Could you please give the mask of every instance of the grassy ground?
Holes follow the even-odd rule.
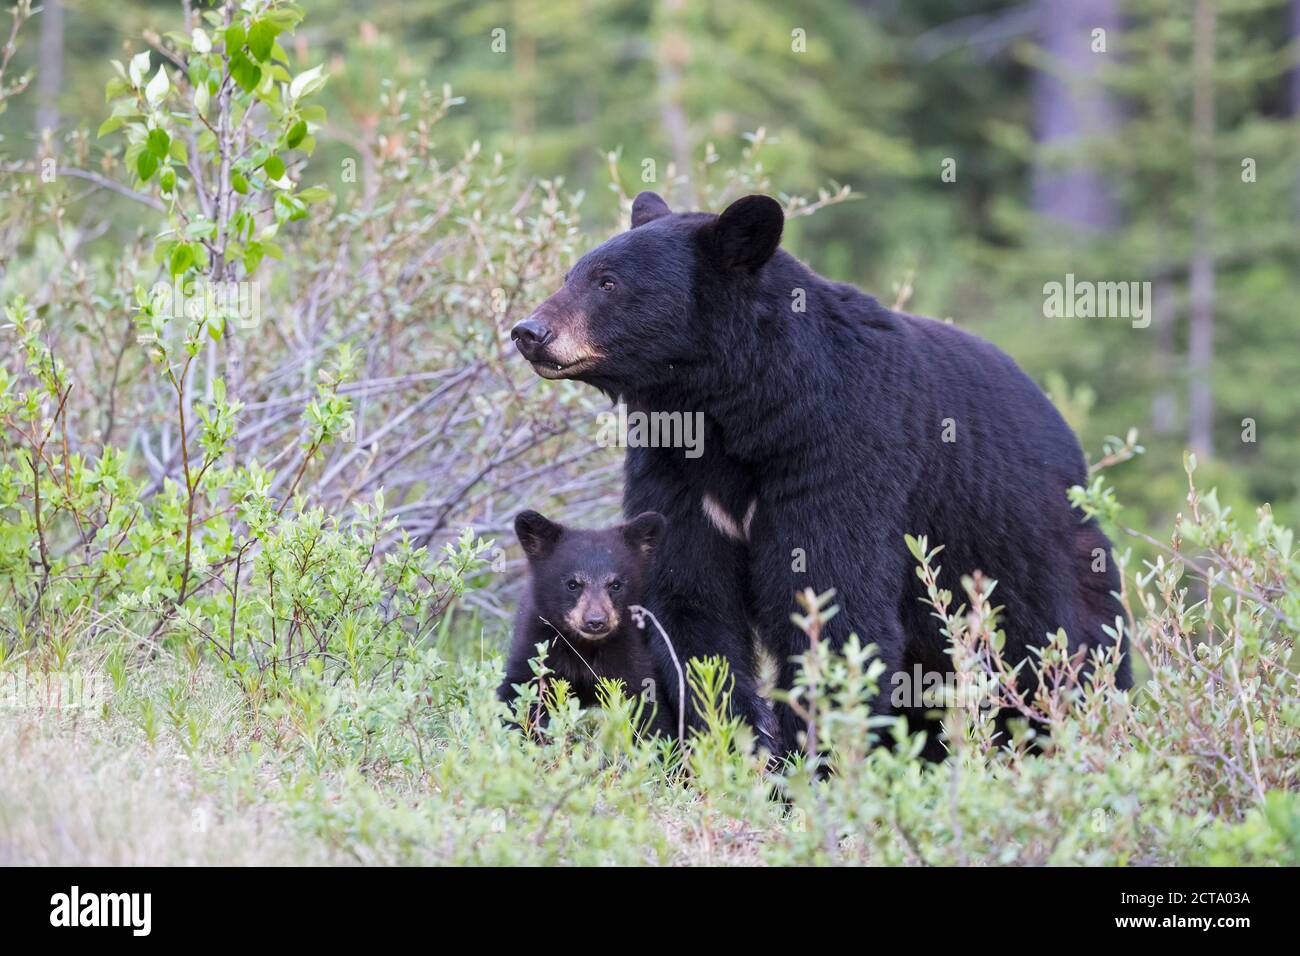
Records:
[[[748,753],[746,730],[720,719],[693,742],[684,772],[655,745],[635,740],[631,701],[584,714],[558,702],[547,740],[530,740],[503,727],[492,693],[498,664],[451,663],[430,652],[409,656],[397,681],[361,687],[300,675],[273,700],[251,701],[235,682],[202,660],[198,666],[164,652],[140,655],[126,681],[101,671],[94,696],[77,704],[28,698],[0,715],[0,863],[65,865],[518,864],[718,865],[767,863],[970,864],[1068,863],[1113,864],[1300,862],[1300,807],[1290,794],[1274,794],[1262,807],[1216,814],[1208,793],[1197,799],[1183,763],[1064,729],[1062,748],[1044,756],[980,756],[969,750],[936,768],[908,759],[907,746],[864,752],[851,707],[841,714],[837,751],[844,766],[829,782],[815,783],[798,769],[788,773],[791,809],[769,799],[773,780]],[[717,681],[698,671],[696,683],[706,695]]]
[[[99,699],[79,706],[29,700],[0,714],[0,864],[129,865],[586,862],[692,864],[756,862],[763,829],[785,825],[775,808],[762,807],[754,825],[704,809],[702,794],[667,784],[648,752],[631,764],[603,769],[585,759],[567,760],[525,747],[517,735],[480,722],[481,738],[468,740],[467,712],[450,721],[436,717],[420,723],[418,742],[402,724],[372,727],[370,754],[347,734],[347,715],[311,728],[300,711],[251,719],[237,685],[204,669],[175,685],[158,665],[120,694],[101,679]],[[462,683],[488,688],[492,670],[471,665]],[[371,698],[361,705],[365,720],[392,703]],[[488,694],[479,704],[493,708]]]

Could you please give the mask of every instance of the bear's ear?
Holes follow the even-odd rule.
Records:
[[[563,528],[535,511],[524,511],[515,518],[515,531],[523,550],[529,559],[545,557],[552,552],[562,533]]]
[[[665,201],[656,193],[649,191],[643,191],[636,196],[633,202],[631,212],[631,228],[636,228],[646,223],[663,216],[669,215],[671,211]]]
[[[666,526],[666,519],[658,512],[645,512],[635,517],[623,527],[622,531],[625,542],[645,557],[653,553],[662,539]]]
[[[724,267],[738,267],[753,271],[763,265],[775,252],[779,245],[784,221],[783,211],[779,203],[770,197],[756,194],[738,199],[724,210],[712,227],[715,250]]]

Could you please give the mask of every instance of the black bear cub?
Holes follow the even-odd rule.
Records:
[[[641,602],[644,584],[667,523],[660,513],[645,512],[623,525],[597,530],[569,529],[531,510],[517,515],[514,528],[529,563],[530,580],[517,612],[513,640],[498,697],[510,705],[518,697],[514,686],[534,680],[529,661],[537,655],[536,644],[549,640],[546,666],[570,685],[571,691],[584,707],[596,705],[599,678],[621,680],[629,697],[653,691],[646,700],[657,701],[659,685],[652,658],[628,608]],[[648,706],[643,730],[672,734],[672,726],[664,707]]]

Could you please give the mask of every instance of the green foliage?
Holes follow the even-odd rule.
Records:
[[[681,662],[704,726],[676,744],[642,734],[646,701],[606,683],[601,707],[585,712],[539,660],[513,715],[497,702],[498,644],[515,565],[491,540],[520,499],[608,513],[617,495],[617,464],[588,440],[596,398],[566,383],[540,383],[507,363],[509,326],[595,237],[582,230],[580,200],[558,178],[516,183],[505,159],[475,141],[447,160],[443,122],[462,101],[447,88],[377,82],[364,105],[339,92],[299,35],[300,8],[277,0],[203,6],[188,30],[168,32],[113,69],[100,166],[149,226],[107,254],[92,248],[68,182],[5,181],[0,237],[8,265],[0,381],[0,682],[0,842],[15,859],[43,863],[252,862],[681,864],[1300,864],[1300,704],[1293,656],[1300,627],[1300,564],[1291,535],[1266,507],[1244,522],[1223,495],[1198,490],[1189,460],[1186,506],[1168,543],[1130,528],[1105,469],[1143,453],[1134,430],[1107,440],[1090,482],[1071,499],[1149,557],[1125,556],[1123,597],[1140,681],[1129,693],[1114,688],[1115,657],[1080,660],[1059,633],[1030,662],[1005,661],[992,583],[970,568],[960,597],[937,587],[941,542],[906,540],[960,680],[941,703],[947,762],[920,764],[923,737],[870,710],[885,667],[856,637],[838,651],[820,639],[835,595],[804,593],[794,620],[810,642],[787,702],[813,726],[805,756],[773,767],[726,705],[732,677],[721,658]],[[813,200],[781,194],[791,217],[838,206],[856,154],[870,154],[896,175],[914,175],[911,152],[887,132],[908,91],[855,115],[857,101],[824,110],[813,87],[746,72],[747,56],[786,54],[788,27],[767,5],[742,3],[663,16],[656,62],[676,62],[672,37],[708,35],[722,14],[743,23],[734,48],[686,73],[680,103],[704,111],[713,85],[745,88],[739,115],[759,128],[759,105],[810,114],[808,142],[788,118],[730,142],[666,185],[713,209],[743,191],[772,189],[774,164],[833,182]],[[881,32],[840,9],[811,16],[810,76],[849,83],[816,35],[872,49],[873,77],[890,56]],[[372,124],[354,152],[355,180],[306,185],[330,144],[323,103]],[[1062,376],[1052,389],[1076,426],[1098,415],[1107,391],[1069,387]],[[639,146],[605,153],[613,201],[625,212]],[[340,70],[385,64],[386,41],[363,29]],[[260,291],[263,316],[208,291],[232,283]],[[577,147],[540,133],[530,146],[539,165]],[[584,30],[587,20],[562,9],[539,32]],[[68,136],[69,160],[85,159],[88,140]],[[999,734],[993,711],[1013,713],[1010,739]],[[632,22],[641,14],[613,4],[601,10]],[[486,52],[457,52],[485,72]],[[585,78],[592,67],[580,57],[565,67]],[[493,9],[459,15],[485,27]],[[531,90],[509,89],[527,115]],[[602,33],[594,55],[616,56]],[[830,143],[822,164],[809,140]]]

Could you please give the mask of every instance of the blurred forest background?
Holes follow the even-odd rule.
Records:
[[[365,188],[335,174],[347,156],[374,163],[383,91],[422,80],[464,99],[439,126],[439,141],[453,153],[478,140],[516,178],[562,177],[565,190],[582,191],[581,213],[595,235],[618,227],[611,165],[630,194],[642,188],[649,159],[655,187],[681,208],[700,203],[696,164],[705,154],[733,164],[755,130],[765,131],[764,170],[776,190],[794,195],[842,182],[859,197],[792,224],[786,246],[818,270],[922,314],[951,319],[1001,344],[1041,383],[1077,427],[1089,457],[1098,458],[1105,437],[1137,426],[1148,454],[1113,477],[1135,526],[1166,526],[1183,488],[1181,451],[1194,449],[1227,502],[1272,502],[1282,521],[1295,521],[1300,511],[1300,348],[1300,137],[1299,0],[867,0],[792,5],[761,0],[514,0],[487,2],[311,0],[295,42],[326,60],[331,80],[319,96],[330,117],[312,165],[336,193]],[[181,6],[171,0],[46,0],[7,69],[10,78],[35,70],[31,88],[0,115],[1,151],[11,159],[48,154],[77,130],[95,130],[107,113],[102,92],[107,60],[128,58],[160,24],[181,25]],[[1070,273],[1083,280],[1153,282],[1156,309],[1147,329],[1120,319],[1044,318],[1043,286]],[[117,249],[150,215],[137,204],[99,190],[86,202],[114,204],[110,228],[92,241],[101,251]],[[100,146],[91,138],[87,166],[94,169]],[[0,293],[18,286],[0,275]]]
[[[1300,519],[1300,0],[866,0],[789,5],[763,0],[377,0],[45,0],[9,0],[0,14],[0,677],[0,863],[324,862],[1169,864],[1300,863],[1300,703],[1293,660],[1300,623],[1300,562],[1290,525]],[[605,398],[584,385],[540,380],[513,349],[508,330],[556,287],[573,259],[625,224],[631,195],[649,187],[680,208],[716,209],[753,190],[779,195],[789,220],[785,246],[817,269],[909,311],[949,320],[999,343],[1052,395],[1102,473],[1074,500],[1115,534],[1138,688],[1115,692],[1111,660],[1082,685],[1060,634],[1034,663],[1041,694],[1016,709],[1050,738],[996,740],[990,712],[945,700],[950,760],[919,770],[920,736],[883,748],[868,706],[880,676],[864,655],[818,648],[797,690],[811,711],[833,702],[815,748],[835,755],[829,778],[804,760],[777,775],[798,812],[786,814],[742,723],[726,717],[727,672],[715,658],[685,664],[709,727],[677,743],[638,740],[631,697],[583,713],[542,673],[528,692],[548,702],[547,734],[509,734],[494,693],[520,565],[510,520],[524,506],[576,523],[610,520],[619,509],[621,451],[600,444]],[[927,593],[963,676],[1000,695],[1014,689],[987,586],[970,579],[957,609],[930,576]],[[1046,317],[1047,284],[1150,282],[1152,319]],[[810,636],[831,595],[804,597]],[[937,540],[911,550],[925,581]],[[238,290],[212,301],[185,290]]]

